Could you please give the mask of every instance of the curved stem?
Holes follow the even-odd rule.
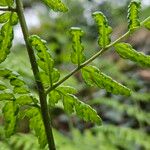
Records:
[[[39,75],[39,71],[35,56],[34,51],[30,44],[28,40],[29,36],[28,28],[27,27],[26,22],[23,11],[23,7],[22,0],[16,0],[17,13],[19,18],[20,23],[24,38],[26,45],[27,50],[29,57],[32,69],[36,83],[38,91],[40,102],[41,109],[43,121],[44,122],[45,130],[47,138],[48,144],[50,150],[56,150],[53,136],[51,123],[50,116],[48,112],[47,100],[47,96],[46,96],[44,88]]]
[[[131,33],[129,30],[128,32],[127,32],[120,37],[118,39],[106,46],[106,48],[101,49],[94,55],[79,66],[73,70],[67,75],[51,87],[48,88],[46,92],[47,95],[48,93],[56,88],[70,77],[74,74],[76,73],[81,69],[90,63],[94,60],[99,56],[101,55],[106,51],[117,43],[121,41],[127,37],[134,32]],[[138,27],[138,29],[142,27],[146,21],[147,22],[149,19],[150,21],[150,16],[148,17],[142,22],[141,21],[141,25],[142,26]]]

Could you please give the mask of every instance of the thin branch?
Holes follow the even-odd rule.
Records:
[[[15,12],[18,11],[14,8],[0,8],[0,11],[10,11]]]
[[[39,95],[41,109],[43,121],[44,122],[45,132],[47,137],[48,145],[50,150],[56,150],[53,136],[51,122],[51,118],[48,111],[47,100],[47,96],[46,96],[44,88],[39,75],[39,71],[35,56],[34,51],[28,40],[29,36],[29,34],[26,22],[24,15],[23,8],[22,0],[16,0],[17,12],[21,27],[24,38],[26,45],[27,50],[29,57],[32,68],[32,69],[36,83]]]
[[[101,55],[106,51],[117,43],[128,37],[129,35],[133,33],[132,31],[132,33],[129,31],[127,32],[116,40],[107,46],[106,47],[106,48],[100,50],[94,55],[86,61],[83,63],[78,67],[71,71],[70,73],[60,80],[55,84],[51,87],[48,88],[46,92],[47,95],[50,91],[51,91],[58,87],[60,85],[70,77],[74,74],[75,74],[81,69],[90,63],[94,60],[99,56]],[[150,16],[147,18],[142,22],[141,21],[141,25],[138,29],[142,27],[145,23],[146,22],[149,20],[150,20]]]

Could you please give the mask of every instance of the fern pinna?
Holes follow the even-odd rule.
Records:
[[[5,104],[3,108],[3,112],[5,121],[5,131],[6,137],[9,137],[15,133],[17,120],[28,116],[30,123],[30,127],[35,133],[39,141],[41,148],[43,148],[48,144],[49,149],[54,150],[56,149],[53,136],[51,122],[51,117],[48,110],[54,107],[58,102],[62,103],[65,111],[69,114],[76,113],[81,119],[100,125],[103,123],[100,117],[92,107],[78,99],[76,95],[77,91],[72,86],[60,85],[63,83],[74,74],[81,70],[81,72],[83,79],[87,85],[94,86],[107,91],[113,94],[120,94],[126,96],[132,95],[132,91],[105,74],[94,65],[89,65],[92,61],[102,54],[111,47],[114,47],[116,52],[123,58],[128,59],[144,67],[150,67],[150,56],[146,55],[135,50],[127,43],[119,42],[139,28],[144,27],[150,30],[150,16],[142,22],[139,19],[140,3],[132,0],[128,8],[128,32],[113,42],[111,42],[111,37],[112,29],[109,25],[107,19],[103,13],[99,11],[93,13],[92,15],[98,27],[98,44],[101,49],[87,60],[84,53],[84,47],[80,38],[83,36],[83,31],[78,27],[73,27],[69,30],[72,37],[72,45],[71,60],[73,64],[77,65],[77,67],[67,75],[60,79],[61,75],[54,65],[54,59],[52,58],[51,51],[47,46],[46,41],[35,35],[29,35],[28,30],[24,16],[22,2],[21,0],[1,0],[0,2],[1,10],[6,12],[0,14],[0,24],[2,24],[0,32],[0,63],[4,62],[10,52],[14,35],[13,34],[13,27],[17,24],[19,20],[24,37],[33,72],[39,95],[39,99],[32,93],[20,75],[12,70],[4,68],[0,70],[0,101],[5,101]],[[68,10],[67,6],[60,0],[41,0],[49,9],[55,10],[53,11],[67,12]]]

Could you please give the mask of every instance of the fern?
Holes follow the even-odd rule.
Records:
[[[6,87],[4,82],[0,81],[0,91],[2,91],[6,89],[8,88]]]
[[[95,12],[92,14],[98,26],[99,35],[98,42],[99,46],[103,48],[104,48],[109,44],[110,44],[111,41],[109,35],[110,37],[111,31],[112,33],[112,29],[109,25],[108,27],[108,22],[106,18],[102,12],[96,11],[98,12]]]
[[[100,137],[101,134],[106,135],[108,137],[109,137],[111,143],[115,143],[116,145],[120,144],[118,145],[125,147],[123,148],[128,149],[127,146],[129,146],[130,143],[132,147],[134,143],[136,146],[139,145],[143,146],[145,149],[149,149],[150,147],[149,141],[150,139],[149,135],[147,135],[147,134],[140,131],[136,131],[136,130],[125,127],[117,127],[113,125],[106,125],[104,126],[102,128],[98,128],[98,127],[94,129],[95,131],[99,133],[98,137]],[[130,149],[134,149],[132,148],[134,147],[130,148]]]
[[[137,101],[148,102],[150,101],[150,94],[148,93],[143,93],[133,92],[132,95],[133,100]]]
[[[54,68],[54,61],[51,56],[47,47],[46,46],[46,42],[44,40],[40,39],[40,37],[33,35],[32,37],[31,35],[29,39],[31,44],[37,51],[37,54],[39,58],[38,61],[38,63],[39,67],[45,72],[42,72],[40,73],[41,77],[42,80],[45,85],[45,87],[50,86],[54,85],[52,84],[58,81],[60,76],[60,75],[57,69]]]
[[[0,2],[0,6],[9,6],[9,7],[13,5],[14,1],[15,0],[1,0]]]
[[[10,15],[6,15],[0,16],[3,18],[3,22],[1,21],[2,23],[6,22],[2,27],[0,33],[0,55],[1,53],[0,58],[0,63],[1,63],[5,60],[7,56],[10,52],[10,49],[12,45],[13,35],[13,24],[14,26],[17,22],[17,18],[16,13],[11,13]],[[9,20],[8,18],[9,16]]]
[[[81,36],[83,35],[83,31],[79,28],[75,27],[72,27],[70,31],[70,32],[72,36],[73,44],[72,48],[73,46],[73,52],[71,54],[71,59],[74,64],[78,64],[78,66],[85,61],[85,57],[83,53],[84,48],[82,44],[81,43]]]
[[[130,60],[135,62],[141,65],[141,66],[150,67],[150,56],[144,54],[140,52],[137,52],[137,51],[133,49],[131,45],[126,43],[119,43],[115,45],[115,49],[118,54],[123,58],[126,59],[130,59]]]
[[[30,122],[30,128],[34,130],[35,131],[35,135],[37,136],[39,143],[42,149],[43,148],[46,146],[47,142],[45,130],[41,114],[40,109],[35,107],[29,107],[29,108],[22,112],[21,111],[21,116],[22,118],[26,116],[29,118]]]
[[[146,22],[145,21],[144,25],[148,30],[150,30],[150,18],[148,18]]]
[[[61,0],[42,0],[44,4],[45,3],[50,9],[53,9],[55,11],[65,12],[69,10],[68,9],[67,7],[63,2],[62,4]]]
[[[0,23],[3,24],[1,23],[6,23],[10,18],[11,13],[9,12],[4,13],[0,14]]]
[[[23,80],[20,76],[20,75],[15,72],[12,71],[7,69],[1,69],[0,72],[0,76],[4,81],[4,79],[8,81],[9,84],[4,87],[6,88],[2,88],[0,92],[0,101],[7,101],[3,108],[3,112],[5,121],[5,129],[6,137],[10,137],[11,135],[15,133],[16,121],[17,121],[18,113],[19,108],[24,105],[28,105],[33,103],[36,104],[37,102],[35,98],[34,99],[28,88]]]
[[[65,111],[69,114],[76,113],[81,118],[87,121],[101,125],[102,121],[98,114],[91,106],[80,101],[75,95],[77,90],[69,86],[61,86],[69,77],[81,70],[82,76],[86,83],[91,86],[96,86],[114,94],[120,94],[130,96],[132,91],[103,73],[97,68],[94,66],[87,65],[114,45],[117,53],[122,57],[126,59],[129,59],[143,66],[150,67],[150,57],[141,53],[135,51],[129,44],[118,43],[123,39],[142,26],[144,26],[149,29],[149,18],[140,23],[139,19],[140,3],[131,0],[128,11],[129,31],[115,41],[111,43],[110,35],[112,31],[105,16],[102,12],[96,12],[92,14],[98,26],[98,44],[102,49],[92,56],[87,60],[85,60],[85,56],[83,52],[84,48],[81,42],[81,38],[84,32],[79,28],[72,27],[70,32],[72,36],[73,45],[72,43],[73,50],[71,57],[72,63],[79,65],[67,75],[59,80],[60,76],[60,72],[54,67],[55,62],[50,54],[50,51],[46,45],[46,41],[42,40],[40,37],[35,35],[29,36],[28,30],[25,19],[21,0],[15,0],[15,4],[13,0],[1,0],[0,3],[1,9],[7,12],[0,14],[0,22],[2,25],[0,32],[0,64],[6,59],[12,45],[13,37],[13,26],[17,24],[19,19],[26,44],[37,88],[40,103],[30,91],[26,84],[19,74],[8,69],[0,69],[0,79],[2,80],[0,83],[0,101],[4,101],[3,113],[5,121],[5,131],[6,137],[10,137],[15,131],[16,124],[18,119],[26,117],[29,118],[31,131],[32,129],[38,138],[41,148],[45,148],[48,142],[49,149],[55,149],[55,146],[52,132],[51,121],[49,110],[53,107],[60,101],[62,102]],[[99,103],[112,107],[121,112],[126,112],[129,116],[133,116],[140,122],[150,124],[149,120],[150,114],[140,109],[136,106],[132,106],[121,104],[117,102],[100,99]],[[55,11],[66,12],[68,9],[64,3],[60,0],[41,0],[44,4]],[[134,140],[146,148],[150,147],[143,139],[150,139],[145,135],[133,133]],[[114,134],[117,131],[112,127],[108,127],[108,134],[112,133],[116,143],[119,145]],[[111,142],[111,146],[105,144],[98,148],[102,149],[117,149]],[[120,135],[129,135],[128,131],[121,130]],[[100,136],[110,139],[105,134],[105,129],[103,129],[104,133]],[[135,135],[143,137],[141,141],[136,139]],[[122,146],[128,149],[128,144]],[[49,99],[47,106],[47,95]],[[34,50],[36,51],[36,55],[34,54]]]
[[[67,86],[61,86],[57,88],[55,89],[57,90],[55,90],[51,92],[50,91],[49,98],[49,102],[51,106],[53,106],[57,103],[58,103],[59,100],[62,100],[63,102],[64,109],[68,114],[72,114],[72,113],[76,112],[77,115],[82,119],[86,121],[89,121],[95,123],[99,125],[101,124],[101,118],[99,117],[94,109],[88,105],[82,102],[74,95],[72,95],[76,93],[76,90],[74,88]]]
[[[82,74],[83,78],[88,85],[94,86],[98,86],[99,88],[103,88],[107,90],[107,91],[112,93],[115,94],[120,94],[128,96],[131,94],[131,91],[127,88],[114,80],[110,77],[101,72],[99,69],[93,66],[87,66],[82,69]]]
[[[16,116],[18,112],[18,108],[16,103],[12,101],[13,102],[7,102],[3,108],[3,112],[5,121],[5,133],[6,137],[10,137],[13,133],[14,135],[16,124],[17,118]]]
[[[150,121],[146,118],[149,118],[150,117],[150,113],[147,112],[140,109],[139,107],[131,105],[123,104],[118,102],[114,99],[111,99],[111,100],[107,98],[102,98],[100,99],[96,99],[92,100],[90,104],[102,104],[107,106],[113,108],[113,109],[123,113],[125,112],[130,116],[135,118],[140,122],[144,122],[148,124],[150,124]]]
[[[140,26],[139,16],[139,12],[140,6],[141,3],[136,1],[131,1],[130,5],[128,7],[128,24],[129,22],[128,26],[129,30],[132,30],[130,31],[134,30]]]

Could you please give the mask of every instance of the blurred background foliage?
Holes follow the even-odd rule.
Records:
[[[52,110],[54,133],[58,150],[150,150],[150,84],[150,70],[148,69],[142,68],[129,61],[121,59],[112,49],[99,58],[92,62],[105,73],[109,75],[115,79],[133,90],[133,93],[131,97],[116,96],[103,90],[86,86],[81,77],[80,72],[73,76],[64,83],[66,85],[70,85],[78,89],[78,97],[95,108],[103,120],[103,125],[100,127],[95,127],[93,124],[85,122],[74,116],[68,116],[63,110],[61,104]],[[67,0],[65,1],[69,8],[69,12],[64,14],[60,13],[55,13],[41,4],[39,0],[24,0],[25,12],[26,18],[31,34],[37,34],[46,40],[51,53],[55,60],[55,64],[60,71],[62,77],[71,71],[74,67],[70,60],[71,44],[71,38],[69,34],[70,27],[75,26],[81,27],[85,33],[83,39],[83,43],[85,48],[86,58],[90,57],[99,50],[97,42],[97,29],[91,16],[92,12],[99,10],[103,12],[107,16],[109,23],[113,28],[112,41],[114,40],[127,31],[127,7],[130,1],[130,0],[78,0]],[[19,24],[15,28],[15,39],[12,51],[7,60],[0,65],[0,68],[7,67],[20,73],[33,92],[36,93],[36,89],[29,61],[23,40]],[[26,119],[19,122],[17,128],[18,134],[13,136],[9,139],[4,138],[3,127],[4,121],[0,110],[0,150],[36,150],[40,149],[37,140],[29,129],[28,120]],[[147,54],[150,55],[150,32],[145,29],[141,29],[125,41],[132,44],[134,48]],[[149,1],[142,1],[142,9],[140,16],[141,20],[150,15],[150,5]],[[0,108],[2,108],[3,104],[1,101]]]

